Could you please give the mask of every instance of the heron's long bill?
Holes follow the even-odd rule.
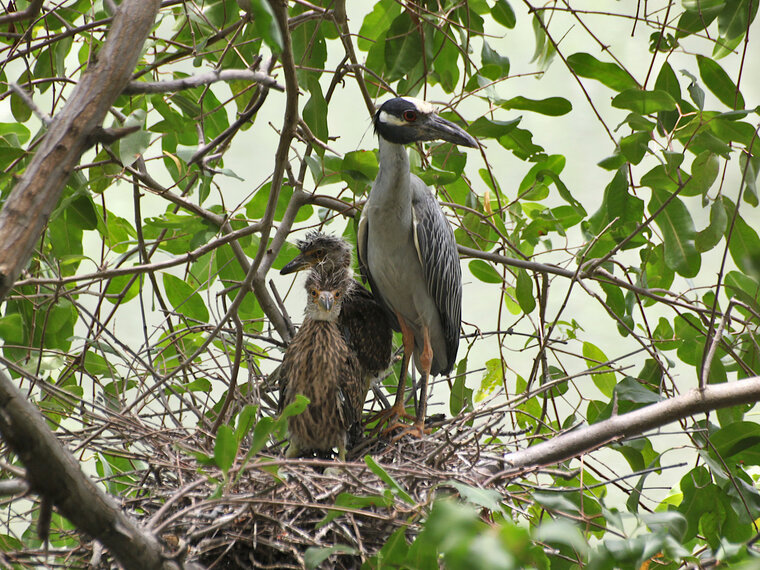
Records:
[[[478,142],[470,135],[459,126],[434,114],[429,117],[429,122],[423,126],[424,134],[432,139],[439,139],[459,145],[475,148],[478,148]]]

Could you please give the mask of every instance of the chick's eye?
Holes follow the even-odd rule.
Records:
[[[322,258],[324,255],[324,250],[322,249],[317,249],[314,253],[314,255],[318,258]]]
[[[340,298],[341,297],[341,293],[339,292],[335,292],[334,297],[336,300]]]
[[[417,117],[417,113],[415,111],[411,110],[407,110],[403,112],[403,118],[408,122],[412,122],[416,121]]]
[[[311,290],[310,289],[309,294],[311,298],[315,298],[317,297],[317,293],[316,290]]]

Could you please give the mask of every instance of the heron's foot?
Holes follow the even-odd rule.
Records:
[[[404,429],[410,426],[401,419],[413,419],[416,417],[406,412],[403,403],[399,403],[381,411],[372,418],[369,422],[376,422],[370,436],[374,436],[380,433],[386,435],[398,429]]]
[[[426,428],[424,420],[420,421],[418,420],[412,425],[405,425],[403,429],[392,438],[392,444],[397,442],[406,436],[411,436],[422,440],[426,435],[431,433],[431,428]]]

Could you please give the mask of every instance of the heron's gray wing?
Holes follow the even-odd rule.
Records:
[[[413,223],[415,242],[429,291],[433,298],[438,311],[443,329],[447,352],[447,362],[443,373],[450,372],[455,363],[459,340],[461,316],[462,288],[461,269],[454,234],[437,201],[422,180],[412,174],[411,181],[413,193]]]

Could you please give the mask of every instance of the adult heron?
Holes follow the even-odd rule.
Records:
[[[379,171],[361,215],[358,232],[358,251],[360,263],[376,297],[396,320],[403,337],[404,357],[395,402],[387,416],[394,420],[407,415],[404,406],[404,389],[408,365],[412,354],[421,378],[421,388],[414,426],[410,431],[423,436],[429,376],[450,372],[454,365],[458,348],[462,293],[461,272],[454,234],[432,192],[419,177],[411,173],[407,152],[404,145],[420,141],[442,140],[469,147],[478,147],[477,141],[458,126],[438,116],[430,103],[409,97],[392,98],[382,104],[373,117],[374,128],[379,140]]]
[[[349,434],[360,421],[366,393],[365,382],[355,355],[344,340],[337,324],[343,301],[353,280],[351,272],[342,269],[326,273],[311,272],[306,279],[307,301],[304,322],[289,345],[279,372],[280,411],[293,401],[297,394],[302,394],[311,400],[304,412],[288,418],[290,446],[286,454],[290,458],[307,451],[326,453],[337,447],[339,459],[345,460]]]

